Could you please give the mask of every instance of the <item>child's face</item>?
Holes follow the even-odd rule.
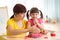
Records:
[[[19,20],[24,18],[25,17],[25,13],[18,13],[20,14],[16,14],[17,19]]]
[[[34,18],[38,18],[39,13],[32,13],[30,14],[31,18],[36,19]]]

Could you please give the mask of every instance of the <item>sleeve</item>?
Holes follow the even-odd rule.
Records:
[[[32,23],[32,20],[31,19],[26,22]]]
[[[12,22],[13,21],[9,20],[7,21],[7,25],[11,25],[12,27]]]
[[[25,23],[25,28],[27,28],[27,20]]]
[[[24,27],[26,30],[27,26],[27,22],[28,21],[24,20]]]
[[[7,24],[8,26],[10,24],[8,19]]]
[[[11,27],[14,28],[14,26],[11,20],[8,20],[7,23],[6,27],[7,29],[9,25]]]
[[[43,19],[40,18],[39,21],[40,25],[41,24],[43,23]]]

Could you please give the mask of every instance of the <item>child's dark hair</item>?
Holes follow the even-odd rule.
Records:
[[[42,17],[39,17],[43,19],[43,14],[41,10],[39,10],[40,12],[40,16]]]
[[[32,8],[30,9],[32,10],[28,10],[27,13],[27,19],[29,19],[29,11],[31,15],[31,13],[39,13],[40,11],[40,16],[42,17],[39,17],[43,19],[43,15],[41,10],[37,10],[39,9],[35,7]]]
[[[11,16],[11,18],[15,18],[14,17],[15,14],[24,13],[26,12],[26,9],[24,5],[20,4],[16,4],[13,9],[14,15]]]

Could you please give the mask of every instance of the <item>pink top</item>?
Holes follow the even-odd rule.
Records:
[[[36,37],[34,36],[38,37],[41,37],[43,35],[40,33],[38,34],[32,34],[32,36],[30,35],[32,37]],[[33,20],[34,19],[30,19],[27,21],[31,23],[31,27],[34,25]],[[38,23],[42,24],[43,22],[41,18],[38,18]],[[35,26],[38,27],[38,25]]]
[[[30,19],[27,21],[31,23],[31,26],[35,25],[34,24],[33,19]],[[38,18],[38,23],[40,24],[44,23],[43,22],[41,18]],[[37,26],[38,28],[38,25]]]

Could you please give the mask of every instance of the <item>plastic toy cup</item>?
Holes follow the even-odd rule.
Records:
[[[42,37],[42,34],[32,34],[33,39],[34,38],[38,38]]]

